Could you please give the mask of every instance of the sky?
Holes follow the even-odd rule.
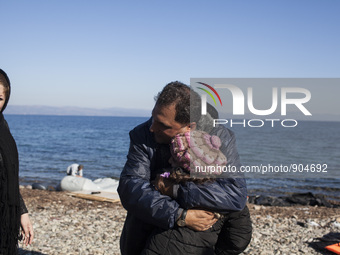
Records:
[[[121,107],[126,108],[152,109],[155,95],[169,82],[176,80],[189,84],[191,78],[339,78],[340,63],[340,0],[287,0],[283,1],[245,0],[241,1],[221,0],[212,1],[188,0],[157,1],[67,0],[50,0],[10,1],[0,0],[1,17],[0,67],[7,72],[11,79],[13,88],[10,105],[23,105],[72,106],[95,108]]]

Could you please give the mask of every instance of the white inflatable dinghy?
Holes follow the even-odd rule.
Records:
[[[112,192],[117,193],[117,190],[119,181],[111,178],[103,178],[97,179],[93,181],[87,178],[81,177],[69,176],[65,176],[61,181],[60,186],[63,191],[71,191],[69,192],[77,191],[101,191]]]

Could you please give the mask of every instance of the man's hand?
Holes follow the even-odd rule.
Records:
[[[187,227],[192,229],[196,231],[204,231],[208,230],[211,226],[215,224],[218,219],[215,217],[214,213],[208,211],[202,210],[191,209],[187,211],[186,220],[185,218],[186,225]]]
[[[28,215],[28,213],[26,213],[21,215],[21,224],[23,239],[23,241],[26,246],[33,243],[32,242],[34,237],[33,228],[32,224]]]

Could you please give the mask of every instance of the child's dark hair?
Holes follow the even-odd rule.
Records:
[[[212,178],[196,178],[192,177],[186,172],[181,169],[183,168],[178,167],[177,168],[173,168],[169,170],[170,174],[168,178],[168,179],[176,184],[182,184],[188,182],[193,182],[197,184],[201,184],[209,181],[212,182],[216,179]]]

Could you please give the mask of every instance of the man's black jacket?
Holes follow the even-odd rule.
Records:
[[[169,145],[160,145],[156,143],[150,130],[152,119],[149,120],[130,131],[130,149],[127,157],[127,161],[121,174],[118,190],[122,204],[129,214],[146,223],[166,229],[173,228],[178,216],[178,209],[183,208],[187,209],[194,208],[209,208],[211,211],[224,213],[241,210],[245,207],[247,194],[245,178],[220,178],[213,182],[198,184],[190,182],[176,186],[174,193],[176,197],[176,201],[154,189],[153,185],[150,182],[155,178],[158,173],[162,173],[165,167],[169,167],[168,160],[170,158]],[[240,164],[239,156],[237,151],[235,137],[232,131],[222,126],[217,126],[210,131],[209,134],[219,136],[222,142],[221,150],[227,157],[228,165],[234,166],[239,170]]]

